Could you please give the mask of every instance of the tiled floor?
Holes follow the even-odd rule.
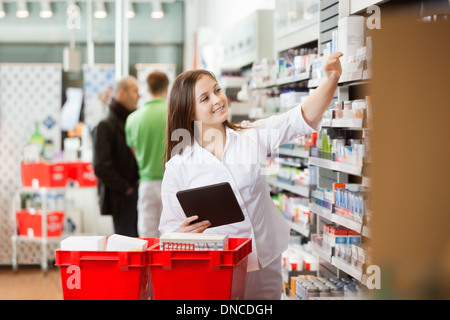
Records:
[[[39,266],[19,266],[18,270],[14,272],[11,267],[5,266],[0,266],[0,300],[62,300],[63,298],[59,268],[53,267],[48,270],[45,275]]]

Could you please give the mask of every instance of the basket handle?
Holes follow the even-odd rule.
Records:
[[[170,250],[163,250],[165,251],[161,251],[161,264],[163,269],[166,270],[172,270],[173,267],[172,262],[175,260],[186,260],[186,257],[176,257],[175,252]],[[221,267],[221,251],[211,251],[210,250],[209,255],[202,257],[197,257],[196,260],[206,260],[210,261],[211,268],[215,270],[220,269]]]

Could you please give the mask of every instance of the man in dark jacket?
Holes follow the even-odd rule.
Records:
[[[94,150],[93,165],[98,181],[100,210],[102,215],[112,215],[115,233],[127,236],[137,237],[137,215],[138,183],[139,178],[138,167],[134,155],[126,143],[124,127],[126,119],[130,113],[136,110],[139,97],[138,86],[136,78],[131,76],[121,79],[116,85],[114,96],[109,107],[109,115],[97,125],[93,133],[93,140]]]

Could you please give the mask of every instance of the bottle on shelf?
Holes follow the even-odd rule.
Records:
[[[30,142],[31,143],[35,143],[40,144],[44,148],[45,140],[39,129],[39,124],[37,121],[35,124],[35,130],[31,137]]]
[[[49,161],[53,160],[55,151],[54,152],[54,147],[53,140],[49,139],[46,139],[43,151],[43,155],[46,160]]]
[[[39,129],[39,124],[37,121],[35,124],[35,130],[30,139],[29,145],[36,149],[40,156],[42,156],[44,151],[45,143],[45,139],[41,133]]]

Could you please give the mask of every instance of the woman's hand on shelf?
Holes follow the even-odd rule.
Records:
[[[325,72],[328,78],[338,81],[342,73],[342,68],[340,60],[339,59],[344,55],[340,52],[333,52],[329,57],[325,64],[324,69]]]

